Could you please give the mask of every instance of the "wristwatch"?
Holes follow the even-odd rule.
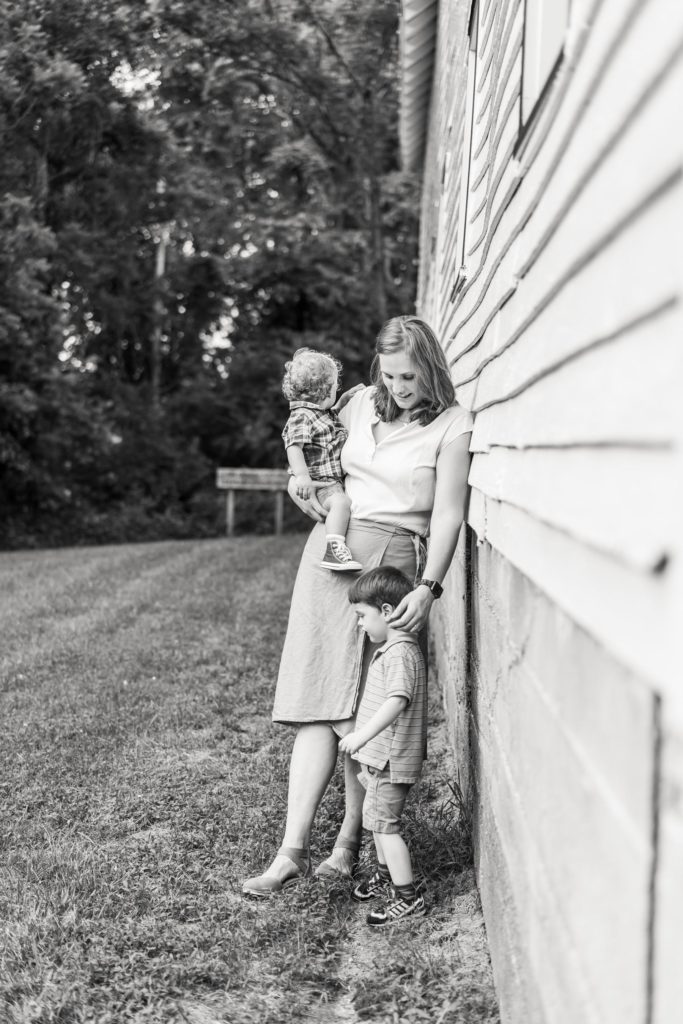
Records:
[[[437,599],[441,597],[443,593],[443,588],[439,582],[423,578],[419,580],[417,585],[425,585],[430,591],[435,599]]]

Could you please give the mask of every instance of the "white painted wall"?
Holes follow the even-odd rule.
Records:
[[[466,140],[469,0],[441,4],[425,165],[418,311],[440,332],[461,403],[475,413],[468,538],[462,542],[436,625],[455,741],[466,765],[465,747],[471,743],[477,814],[477,866],[503,1017],[505,1021],[580,1024],[671,1024],[683,1020],[683,724],[681,525],[683,521],[683,241],[683,5],[672,0],[572,0],[561,61],[534,120],[520,133],[525,3],[521,0],[480,0],[470,153]],[[460,223],[461,179],[470,173],[466,223]],[[466,281],[455,293],[464,230]],[[467,615],[472,623],[469,650],[463,650]]]

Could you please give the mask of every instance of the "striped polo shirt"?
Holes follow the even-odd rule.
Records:
[[[427,727],[427,692],[425,663],[415,634],[402,633],[383,644],[375,653],[368,670],[365,688],[357,716],[356,729],[362,728],[390,696],[405,696],[409,702],[395,721],[362,747],[353,757],[361,763],[381,770],[389,766],[391,782],[412,783],[418,780],[425,754]]]

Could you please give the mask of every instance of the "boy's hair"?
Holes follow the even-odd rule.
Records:
[[[364,572],[358,576],[351,586],[348,592],[348,599],[351,604],[365,603],[380,610],[383,604],[388,604],[395,608],[405,596],[413,590],[414,586],[410,579],[400,570],[392,566],[381,566]]]
[[[340,362],[331,355],[308,348],[300,348],[294,354],[292,360],[286,363],[282,387],[285,398],[290,401],[308,401],[314,404],[323,401],[329,393],[332,380],[341,376],[342,367]]]

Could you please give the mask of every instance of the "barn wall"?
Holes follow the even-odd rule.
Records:
[[[681,314],[683,6],[668,0],[573,0],[560,61],[530,124],[520,124],[525,12],[524,0],[480,0],[471,140],[466,146],[469,2],[440,4],[424,181],[418,311],[440,332],[461,403],[475,413],[469,521],[435,625],[453,732],[463,766],[475,798],[478,874],[503,1017],[508,1021],[668,1024],[681,1018],[683,923],[683,701],[681,697],[681,583],[683,318]],[[469,181],[465,221],[459,224],[461,182]],[[468,652],[462,650],[466,616],[471,620]],[[459,260],[464,231],[465,277]]]

